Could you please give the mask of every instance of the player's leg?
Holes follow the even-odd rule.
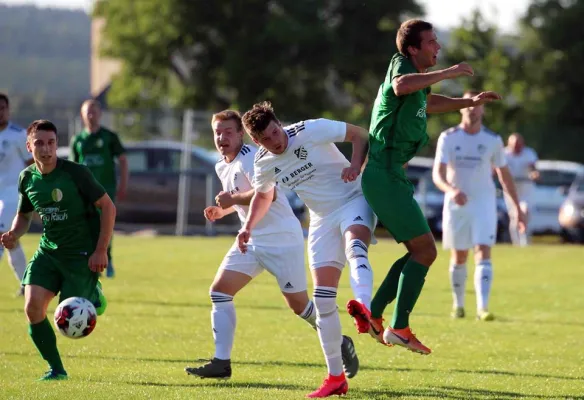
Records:
[[[366,169],[363,175],[363,191],[369,204],[379,219],[397,241],[405,244],[409,254],[405,261],[397,283],[397,293],[386,289],[396,287],[388,283],[385,287],[385,291],[378,290],[374,298],[374,304],[387,304],[395,298],[396,302],[393,319],[390,327],[385,330],[384,337],[386,342],[403,346],[411,350],[425,354],[429,354],[430,350],[419,342],[410,330],[409,323],[409,317],[422,290],[429,267],[435,260],[437,256],[436,246],[428,224],[418,204],[413,196],[413,187],[405,177],[403,171],[376,171],[372,169]],[[379,312],[384,310],[375,310],[374,318],[381,318]],[[391,278],[397,279],[397,274],[392,274],[390,269]]]
[[[444,207],[443,216],[443,249],[450,249],[451,254],[450,258],[449,275],[452,290],[453,304],[451,316],[454,318],[463,318],[465,314],[464,306],[466,281],[467,277],[467,268],[466,264],[468,256],[468,249],[473,248],[471,225],[472,221],[469,217],[468,210],[451,204],[447,202]]]
[[[99,273],[91,271],[88,266],[89,256],[80,255],[76,256],[61,257],[57,261],[58,268],[61,272],[63,279],[59,301],[60,302],[70,297],[81,297],[87,299],[95,306],[98,317],[103,314],[107,307],[107,300],[101,286],[101,282],[99,282]]]
[[[494,319],[494,315],[489,310],[489,300],[493,277],[493,268],[491,260],[491,247],[495,245],[496,239],[497,220],[496,211],[496,205],[494,202],[483,206],[473,214],[472,238],[475,249],[475,266],[474,283],[477,302],[477,319],[485,321],[490,321]]]
[[[26,270],[23,280],[25,287],[25,314],[29,323],[29,335],[43,359],[49,364],[50,369],[40,380],[58,380],[67,378],[67,374],[64,368],[57,346],[55,333],[47,316],[47,309],[50,302],[59,290],[61,283],[61,278],[49,256],[36,252]]]
[[[106,272],[106,277],[111,278],[115,277],[115,272],[113,264],[112,248],[113,242],[113,236],[107,249],[108,265],[107,263]]]
[[[256,246],[256,253],[260,262],[263,267],[276,277],[283,295],[288,305],[294,312],[308,323],[313,329],[317,330],[316,318],[317,314],[315,303],[308,298],[307,290],[306,273],[304,262],[304,243],[302,239],[297,246],[277,247],[265,247],[261,248]],[[359,362],[352,339],[344,335],[341,344],[341,353],[345,375],[349,378],[353,377],[357,374],[359,367]]]
[[[17,293],[18,296],[24,296],[24,287],[21,282],[27,265],[27,260],[20,242],[19,241],[15,247],[7,252],[9,264],[13,270],[14,274],[21,285]],[[9,229],[12,223],[12,220],[17,211],[17,201],[1,200],[0,198],[0,235]],[[5,250],[3,246],[0,245],[0,261]]]
[[[186,367],[185,370],[188,374],[202,378],[227,379],[231,377],[232,371],[230,362],[234,339],[236,324],[236,313],[233,301],[234,296],[256,276],[262,271],[256,256],[253,246],[249,246],[247,254],[242,254],[234,244],[224,258],[210,287],[210,296],[212,304],[211,321],[215,350],[214,356],[210,362],[198,367]]]
[[[317,315],[316,321],[318,334],[327,365],[328,375],[321,386],[315,391],[311,393],[306,397],[325,397],[337,394],[346,394],[348,386],[343,369],[343,362],[341,348],[343,340],[341,325],[337,304],[337,290],[342,270],[346,261],[344,252],[343,239],[340,233],[339,223],[334,219],[316,221],[311,220],[308,241],[308,253],[314,288],[313,297]]]

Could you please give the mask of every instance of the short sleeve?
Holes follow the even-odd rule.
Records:
[[[25,190],[24,183],[25,179],[25,175],[24,170],[20,175],[18,184],[19,200],[17,211],[19,213],[25,214],[34,211],[34,207],[29,198]]]
[[[495,144],[495,146],[492,158],[492,163],[496,168],[500,168],[506,166],[507,164],[507,158],[505,153],[503,141],[500,136],[497,136]]]
[[[403,75],[408,74],[415,73],[417,72],[413,66],[410,60],[409,60],[404,56],[400,54],[396,54],[392,59],[390,64],[389,75],[391,80]]]
[[[242,172],[250,183],[251,184],[253,184],[254,176],[254,157],[250,154],[246,155],[248,156],[243,157],[243,159],[241,163]]]
[[[326,119],[317,119],[305,121],[306,135],[311,142],[321,144],[344,142],[346,137],[347,128],[347,124],[344,122]]]
[[[531,164],[535,164],[538,160],[538,156],[534,149],[529,149],[530,151],[529,150],[530,155],[530,159],[529,160]]]
[[[114,156],[118,157],[126,152],[120,140],[118,135],[112,132],[111,145],[111,152]]]
[[[437,144],[436,155],[435,160],[440,163],[444,164],[448,164],[450,160],[449,157],[449,153],[448,151],[446,139],[447,135],[446,133],[442,133],[439,138]]]
[[[102,197],[106,192],[103,186],[99,183],[97,181],[91,172],[86,166],[79,164],[72,164],[68,170],[78,189],[81,194],[89,203],[93,204]]]
[[[79,162],[80,156],[79,158],[79,154],[77,151],[77,145],[78,141],[77,140],[77,136],[75,136],[71,139],[69,147],[69,159],[74,162]]]
[[[28,162],[32,157],[32,156],[28,151],[26,144],[27,138],[26,131],[22,131],[21,140],[18,141],[17,145],[17,149],[20,156],[24,163]]]
[[[273,175],[273,171],[263,168],[256,162],[254,165],[254,173],[252,181],[252,185],[254,189],[258,192],[265,193],[273,189],[276,185],[275,176]]]

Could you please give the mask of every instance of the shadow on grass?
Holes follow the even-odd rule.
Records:
[[[223,388],[254,389],[268,389],[279,390],[302,391],[310,391],[316,389],[311,387],[300,385],[276,383],[248,382],[231,382],[227,380],[219,381],[207,381],[197,380],[196,383],[189,384],[177,383],[151,382],[126,382],[126,384],[132,385],[143,386],[166,387],[187,387],[194,388],[198,387]]]
[[[177,307],[198,308],[211,309],[211,302],[200,303],[186,302],[173,302],[154,300],[143,300],[131,301],[120,299],[115,299],[112,303],[113,305],[117,304],[121,304],[134,306],[139,305],[161,306],[168,307]],[[269,310],[287,310],[287,308],[283,303],[281,306],[273,305],[262,305],[240,304],[236,304],[237,309]]]

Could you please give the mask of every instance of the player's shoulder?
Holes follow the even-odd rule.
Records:
[[[34,163],[33,163],[22,170],[19,175],[19,180],[20,184],[21,184],[31,177],[37,170],[36,164]]]
[[[103,135],[109,136],[113,136],[115,137],[119,136],[116,132],[106,127],[102,126],[101,125],[100,130]]]
[[[12,122],[10,122],[7,127],[8,131],[10,131],[20,133],[26,133],[26,129],[23,127],[19,125]]]
[[[58,158],[58,162],[57,167],[71,175],[84,174],[88,173],[91,174],[91,173],[88,167],[82,164],[77,163],[63,158]]]
[[[449,128],[440,133],[440,137],[444,140],[448,138],[454,137],[456,134],[460,132],[461,128],[457,125]]]
[[[313,122],[314,120],[304,120],[286,126],[283,128],[285,132],[288,136],[290,138],[297,136],[298,134],[306,129],[307,125],[307,123],[309,127]]]
[[[247,144],[243,144],[243,145],[239,152],[239,156],[243,159],[249,159],[253,160],[258,150],[255,146],[252,146]]]
[[[269,162],[270,157],[271,153],[265,148],[264,147],[260,147],[256,152],[254,156],[254,163],[260,165],[262,165],[268,162]]]
[[[481,129],[481,132],[490,138],[497,141],[502,139],[500,135],[492,130],[483,126]]]

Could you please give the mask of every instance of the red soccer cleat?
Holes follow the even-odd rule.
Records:
[[[371,314],[369,310],[361,303],[353,299],[348,302],[346,307],[349,314],[353,317],[356,328],[359,333],[369,333],[370,329],[370,320]]]
[[[329,374],[320,387],[315,391],[305,396],[308,398],[322,398],[331,396],[336,395],[345,395],[348,390],[348,384],[346,379],[344,375],[334,376]]]

